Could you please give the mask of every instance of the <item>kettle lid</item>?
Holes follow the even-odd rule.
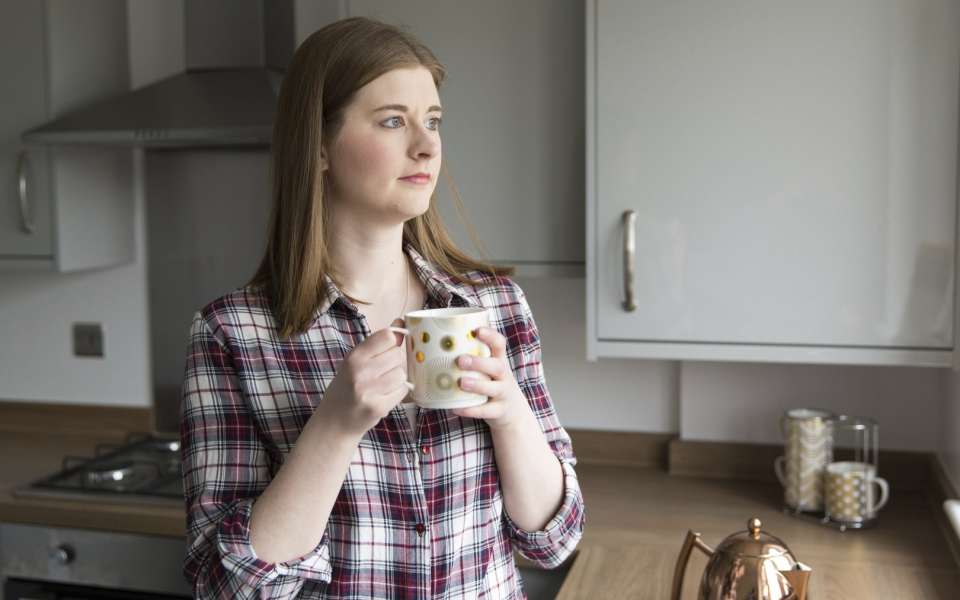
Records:
[[[747,530],[732,534],[722,541],[716,548],[716,552],[734,556],[762,558],[772,558],[782,556],[787,556],[796,563],[795,558],[784,542],[775,536],[761,531],[762,524],[759,518],[754,517],[747,522]]]

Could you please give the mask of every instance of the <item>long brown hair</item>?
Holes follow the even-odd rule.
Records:
[[[261,285],[269,297],[281,337],[306,331],[324,297],[324,275],[342,288],[332,270],[327,245],[329,222],[320,155],[321,142],[330,148],[343,122],[343,114],[358,89],[392,69],[422,66],[429,70],[438,89],[445,78],[445,68],[421,41],[397,27],[363,17],[351,17],[328,25],[311,34],[298,48],[285,75],[279,95],[271,149],[272,205],[267,246],[261,264],[248,285]],[[453,243],[442,222],[433,194],[427,212],[404,223],[402,236],[427,260],[459,282],[480,286],[484,283],[464,277],[468,271],[481,271],[495,276],[514,274],[514,267],[497,266],[469,257]],[[474,228],[465,217],[463,206],[450,175],[441,164],[460,216],[475,242],[482,248]],[[369,304],[348,296],[352,302]]]

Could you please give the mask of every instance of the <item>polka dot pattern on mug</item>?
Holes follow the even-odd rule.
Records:
[[[410,379],[414,386],[414,399],[422,405],[429,408],[433,405],[444,408],[460,405],[474,405],[487,399],[481,393],[460,389],[459,377],[466,376],[488,381],[490,377],[479,371],[460,369],[455,360],[462,355],[491,357],[491,349],[478,339],[476,332],[479,327],[489,327],[489,321],[473,309],[471,314],[440,318],[430,314],[428,318],[419,319],[415,322],[413,316],[407,319],[410,330],[408,349],[409,363],[412,367],[409,371]],[[468,310],[461,307],[441,310]]]
[[[866,502],[862,477],[847,475],[835,475],[831,474],[827,500],[828,508],[831,516],[839,519],[853,521],[865,518]]]

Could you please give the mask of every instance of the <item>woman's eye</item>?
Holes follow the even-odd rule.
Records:
[[[395,128],[402,127],[404,123],[402,116],[393,116],[381,122],[381,124],[389,128]],[[442,122],[442,117],[434,117],[429,119],[428,120],[428,128],[432,130],[437,130]]]

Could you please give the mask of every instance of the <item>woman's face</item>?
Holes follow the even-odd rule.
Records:
[[[429,71],[422,67],[390,70],[361,88],[344,111],[343,123],[331,148],[324,148],[322,159],[331,193],[330,200],[335,208],[363,218],[396,225],[427,211],[441,165],[441,143],[439,129],[441,112],[438,92]],[[404,179],[417,174],[426,174],[422,179]]]

